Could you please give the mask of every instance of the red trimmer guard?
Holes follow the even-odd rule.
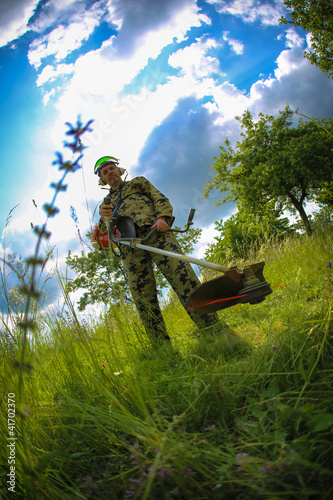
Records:
[[[265,280],[263,273],[264,262],[248,265],[242,271],[233,269],[227,272],[222,276],[205,282],[197,287],[189,296],[187,310],[192,309],[199,314],[206,314],[230,307],[239,303],[245,303],[256,304],[262,302],[272,291],[269,284]]]

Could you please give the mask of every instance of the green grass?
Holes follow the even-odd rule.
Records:
[[[178,499],[182,500],[221,499],[249,500],[254,499],[330,499],[333,494],[333,415],[332,275],[328,263],[333,260],[333,230],[329,228],[308,238],[304,236],[293,237],[281,243],[268,242],[254,253],[253,261],[265,260],[265,277],[275,292],[259,305],[238,305],[219,312],[220,318],[230,326],[230,333],[198,337],[191,334],[195,328],[174,297],[163,307],[172,345],[154,350],[146,339],[134,308],[127,304],[111,308],[110,313],[89,326],[78,328],[55,316],[46,318],[52,329],[46,341],[42,326],[27,349],[24,367],[14,363],[6,341],[2,337],[1,372],[2,401],[1,416],[2,437],[1,498],[20,500],[51,499],[56,500],[89,499]],[[22,405],[16,408],[16,486],[14,494],[7,489],[8,459],[7,394],[17,393],[21,369],[23,373]],[[16,358],[20,359],[21,339],[12,348]]]

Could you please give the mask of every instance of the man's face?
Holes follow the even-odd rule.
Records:
[[[110,187],[115,188],[120,184],[121,180],[121,176],[118,168],[116,164],[112,163],[111,163],[101,168],[100,173],[101,178],[110,186]]]

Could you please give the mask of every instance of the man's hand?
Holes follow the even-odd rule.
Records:
[[[160,232],[166,232],[169,228],[169,226],[164,217],[159,217],[161,218],[158,218],[153,226],[151,226],[151,229],[157,228],[157,231]]]
[[[111,219],[112,215],[112,205],[110,204],[104,204],[103,206],[102,204],[99,210],[99,213],[103,221],[105,221]]]

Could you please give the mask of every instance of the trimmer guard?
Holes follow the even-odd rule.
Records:
[[[233,268],[222,276],[205,282],[198,286],[189,296],[187,310],[192,309],[197,313],[201,315],[211,313],[241,303],[257,304],[263,301],[267,295],[271,294],[272,290],[263,275],[264,262],[260,262],[246,267],[241,271]]]

